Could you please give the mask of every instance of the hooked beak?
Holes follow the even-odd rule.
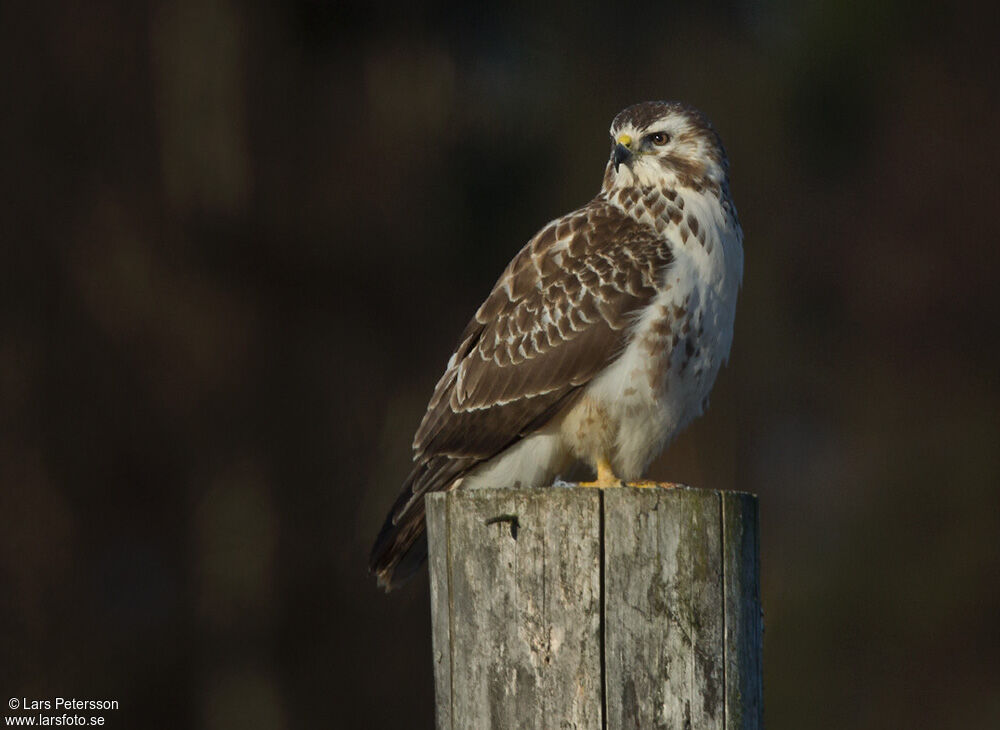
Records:
[[[624,162],[628,162],[632,156],[632,152],[623,144],[619,142],[615,147],[613,151],[612,160],[616,173],[617,173],[620,165]]]

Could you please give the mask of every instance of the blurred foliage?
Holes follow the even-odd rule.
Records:
[[[594,4],[446,4],[433,9],[305,0],[265,3],[100,1],[0,4],[0,156],[0,516],[0,685],[16,697],[84,696],[120,699],[120,727],[430,727],[433,704],[426,577],[387,599],[365,573],[367,548],[408,467],[410,437],[454,339],[509,257],[547,220],[586,201],[599,187],[611,117],[628,103],[651,98],[684,98],[708,112],[727,143],[746,241],[746,272],[732,363],[719,379],[711,410],[654,465],[651,476],[761,494],[767,721],[770,728],[1000,727],[1000,547],[997,240],[1000,84],[995,73],[998,16],[990,3],[712,2],[610,9]]]

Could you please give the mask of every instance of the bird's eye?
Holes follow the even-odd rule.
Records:
[[[650,135],[649,138],[654,144],[658,146],[662,146],[666,144],[670,141],[670,135],[664,132],[658,132]]]

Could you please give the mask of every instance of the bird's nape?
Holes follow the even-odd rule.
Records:
[[[512,260],[469,323],[435,390],[414,442],[414,465],[374,544],[369,565],[381,585],[391,591],[413,576],[427,558],[424,494],[458,488],[545,487],[576,463],[598,471],[597,487],[617,482],[601,472],[639,480],[655,456],[704,409],[719,369],[728,357],[743,265],[742,232],[729,191],[727,159],[719,137],[705,117],[690,107],[672,102],[648,102],[625,109],[612,123],[612,149],[601,190],[590,203],[545,225]]]

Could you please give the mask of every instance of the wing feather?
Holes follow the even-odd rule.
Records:
[[[599,198],[578,211],[548,224],[515,256],[467,326],[429,402],[428,409],[414,438],[415,464],[372,552],[371,565],[384,584],[392,585],[394,569],[422,538],[422,494],[448,488],[459,478],[545,424],[577,396],[581,388],[606,367],[623,348],[636,314],[654,297],[665,270],[674,261],[667,241]]]
[[[538,415],[569,390],[587,382],[605,367],[621,349],[635,314],[655,296],[657,281],[672,261],[668,243],[651,229],[636,222],[603,201],[596,200],[582,210],[550,223],[513,259],[467,327],[448,369],[437,385],[428,411],[413,441],[417,462],[440,451],[484,460],[524,435],[523,428],[530,423],[537,427]],[[470,440],[471,431],[486,431]]]

